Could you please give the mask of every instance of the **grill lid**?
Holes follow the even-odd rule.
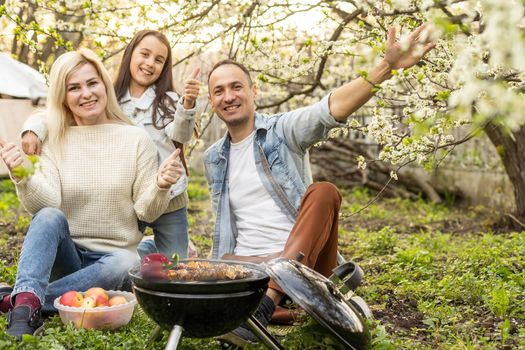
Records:
[[[347,302],[331,281],[312,269],[298,262],[284,258],[275,258],[266,263],[266,271],[291,299],[299,305],[320,324],[329,330],[346,345],[353,349],[365,349],[370,347],[370,335],[366,324],[360,314],[353,305]]]

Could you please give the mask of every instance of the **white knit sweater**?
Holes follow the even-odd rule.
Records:
[[[137,218],[149,222],[153,221],[165,211],[169,202],[169,191],[158,188],[156,181],[158,165],[156,147],[145,131],[138,127],[119,124],[102,124],[102,125],[70,127],[66,133],[60,158],[52,154],[45,143],[39,164],[40,167],[31,178],[22,181],[16,185],[18,195],[22,203],[31,214],[45,207],[53,207],[62,210],[67,218],[72,238],[76,244],[91,251],[108,252],[121,248],[135,252],[138,244],[142,238],[142,234],[138,229]]]

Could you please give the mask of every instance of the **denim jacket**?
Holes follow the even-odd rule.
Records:
[[[257,171],[265,188],[282,211],[295,223],[302,199],[307,188],[312,182],[312,177],[308,151],[311,146],[327,137],[331,128],[345,126],[332,117],[329,110],[329,94],[320,101],[310,106],[284,113],[268,116],[255,113],[254,127],[256,131],[254,138],[254,154]],[[227,133],[224,137],[207,149],[204,155],[204,167],[214,210],[216,215],[212,253],[212,258],[217,259],[228,253],[233,253],[236,243],[237,230],[229,202],[228,165],[230,146],[230,138]]]

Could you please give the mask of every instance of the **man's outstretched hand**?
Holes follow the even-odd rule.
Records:
[[[422,40],[421,36],[424,30],[428,25],[425,23],[420,26],[408,36],[409,46],[404,51],[400,42],[396,40],[396,31],[394,27],[390,27],[388,31],[384,62],[387,63],[390,69],[399,69],[412,67],[420,61],[424,56],[427,53],[436,46],[436,42],[428,41],[428,38]]]
[[[419,27],[407,38],[408,43],[402,43],[396,40],[396,29],[390,28],[388,32],[385,53],[383,60],[376,66],[369,71],[366,78],[356,79],[334,90],[330,96],[329,107],[331,115],[337,120],[341,122],[346,122],[347,117],[353,113],[366,103],[374,95],[374,88],[376,84],[380,84],[392,76],[392,70],[411,67],[418,63],[428,51],[429,52],[436,44],[428,39],[422,37],[428,24],[424,24]]]

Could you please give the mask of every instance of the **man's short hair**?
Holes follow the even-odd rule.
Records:
[[[208,74],[207,80],[208,84],[212,73],[218,68],[221,66],[226,65],[232,65],[236,66],[242,70],[246,75],[251,86],[253,83],[250,75],[250,71],[242,64],[236,61],[230,59],[226,59],[218,62],[214,65]]]

